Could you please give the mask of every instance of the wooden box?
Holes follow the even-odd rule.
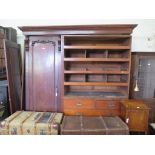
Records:
[[[103,117],[103,119],[106,125],[106,130],[107,128],[106,133],[108,135],[128,135],[129,133],[129,129],[127,125],[117,116],[113,117]]]
[[[62,123],[61,128],[61,134],[64,135],[124,135],[129,134],[129,130],[126,124],[118,117],[104,117],[100,116],[96,117],[80,116],[65,116]]]
[[[102,117],[95,117],[79,116],[64,116],[64,117],[61,127],[61,134],[64,135],[98,135],[102,134],[100,135],[105,135],[106,133],[106,128],[104,123]]]
[[[10,134],[11,135],[57,135],[59,131],[59,125],[62,119],[63,114],[61,113],[40,112],[39,112],[34,112],[18,111],[0,123],[0,133],[4,135]]]
[[[128,126],[130,131],[137,132],[145,132],[145,134],[147,134],[148,126],[149,110],[149,108],[145,105],[143,101],[139,100],[126,100],[121,102],[121,116],[124,121],[125,121]]]

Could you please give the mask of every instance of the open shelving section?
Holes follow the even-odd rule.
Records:
[[[130,65],[131,61],[131,54],[130,50],[131,46],[131,35],[64,35],[64,44],[63,48],[64,54],[64,96],[83,96],[87,97],[88,96],[99,97],[103,96],[104,98],[109,97],[117,97],[128,98],[129,92]]]

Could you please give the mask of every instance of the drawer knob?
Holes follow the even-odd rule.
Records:
[[[139,107],[138,105],[137,109],[141,108]]]
[[[77,103],[76,106],[82,106],[82,104],[81,103]]]

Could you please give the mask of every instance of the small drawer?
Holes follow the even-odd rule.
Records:
[[[102,110],[102,116],[120,116],[120,110],[118,109],[111,109],[107,110]]]
[[[67,115],[72,116],[70,115],[76,116],[74,115],[78,116],[82,115],[83,116],[101,116],[102,115],[102,111],[90,109],[64,109],[64,114]]]
[[[83,115],[81,116],[86,115],[88,114],[88,110],[85,114],[84,109],[64,109],[64,113],[65,115],[72,116],[73,115],[74,116],[78,116]]]
[[[119,101],[103,100],[96,100],[95,105],[96,109],[120,109],[120,105]]]
[[[78,109],[80,108],[85,109],[91,109],[95,107],[94,105],[94,101],[93,100],[85,99],[65,99],[64,102],[64,108],[65,108],[69,109],[67,108],[71,109],[69,108]]]

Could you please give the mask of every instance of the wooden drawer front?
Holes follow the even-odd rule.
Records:
[[[147,110],[138,110],[140,111],[136,110],[132,110],[130,111],[131,110],[127,111],[126,123],[128,124],[130,131],[145,131],[148,125],[148,116],[149,114]]]
[[[119,116],[120,114],[119,110],[115,109],[107,110],[98,110],[84,109],[64,109],[64,114],[67,115],[76,115],[91,116]]]
[[[96,100],[95,105],[96,109],[120,109],[120,105],[119,101],[115,101],[105,100]]]
[[[64,109],[91,109],[95,108],[94,103],[94,101],[93,100],[85,99],[78,99],[80,100],[74,99],[65,99],[64,102]]]

